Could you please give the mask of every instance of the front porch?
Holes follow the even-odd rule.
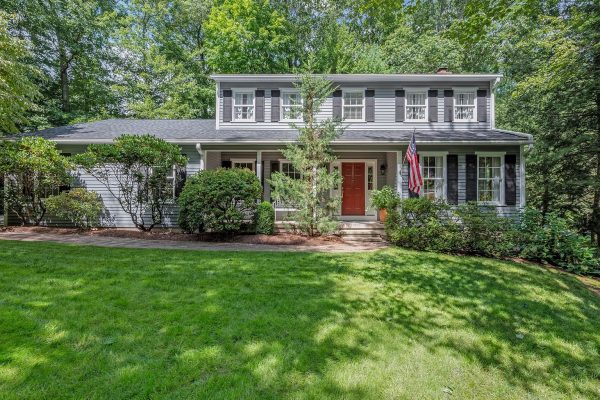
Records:
[[[341,205],[335,214],[341,221],[354,222],[362,222],[377,221],[378,217],[377,212],[371,205],[371,196],[374,190],[378,190],[387,185],[394,187],[400,191],[402,187],[400,169],[401,153],[400,149],[366,149],[350,148],[335,148],[337,160],[330,164],[330,170],[338,169],[343,177],[343,184],[331,191],[332,196],[341,196]],[[293,204],[284,204],[272,198],[271,193],[271,188],[268,181],[274,172],[281,172],[293,176],[297,174],[279,149],[272,149],[264,148],[260,149],[236,148],[212,148],[208,147],[199,151],[204,161],[204,168],[213,169],[220,167],[231,168],[247,168],[255,172],[260,181],[263,188],[263,200],[271,202],[275,208],[276,220],[282,221],[290,218],[296,209]]]

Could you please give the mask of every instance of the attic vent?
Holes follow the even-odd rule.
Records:
[[[451,74],[451,73],[448,68],[449,67],[441,67],[437,69],[436,73],[439,74]]]

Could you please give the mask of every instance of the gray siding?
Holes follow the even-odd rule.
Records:
[[[485,82],[450,83],[446,84],[421,82],[415,83],[374,82],[370,83],[347,85],[333,84],[341,89],[352,88],[371,89],[375,90],[375,122],[361,122],[345,123],[348,129],[371,129],[375,130],[388,129],[437,129],[441,130],[454,129],[481,129],[491,128],[491,89],[489,83]],[[288,122],[271,122],[271,90],[290,88],[294,86],[290,83],[222,83],[219,98],[220,128],[253,129],[267,130],[272,129],[284,129],[290,127]],[[466,87],[477,89],[485,89],[488,93],[486,100],[487,109],[486,122],[444,122],[444,104],[443,89]],[[438,122],[396,122],[395,115],[395,89],[411,89],[411,88],[438,89],[437,106]],[[248,88],[265,89],[265,122],[223,122],[223,90]],[[319,120],[330,118],[333,112],[333,102],[331,96],[325,102],[318,116]]]

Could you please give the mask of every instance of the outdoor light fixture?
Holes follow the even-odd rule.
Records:
[[[380,169],[380,173],[382,176],[385,175],[386,170],[386,166],[385,164],[381,164]]]

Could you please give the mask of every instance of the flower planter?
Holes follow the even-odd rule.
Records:
[[[385,209],[380,209],[379,212],[379,221],[382,223],[384,223],[387,216],[387,210]]]

